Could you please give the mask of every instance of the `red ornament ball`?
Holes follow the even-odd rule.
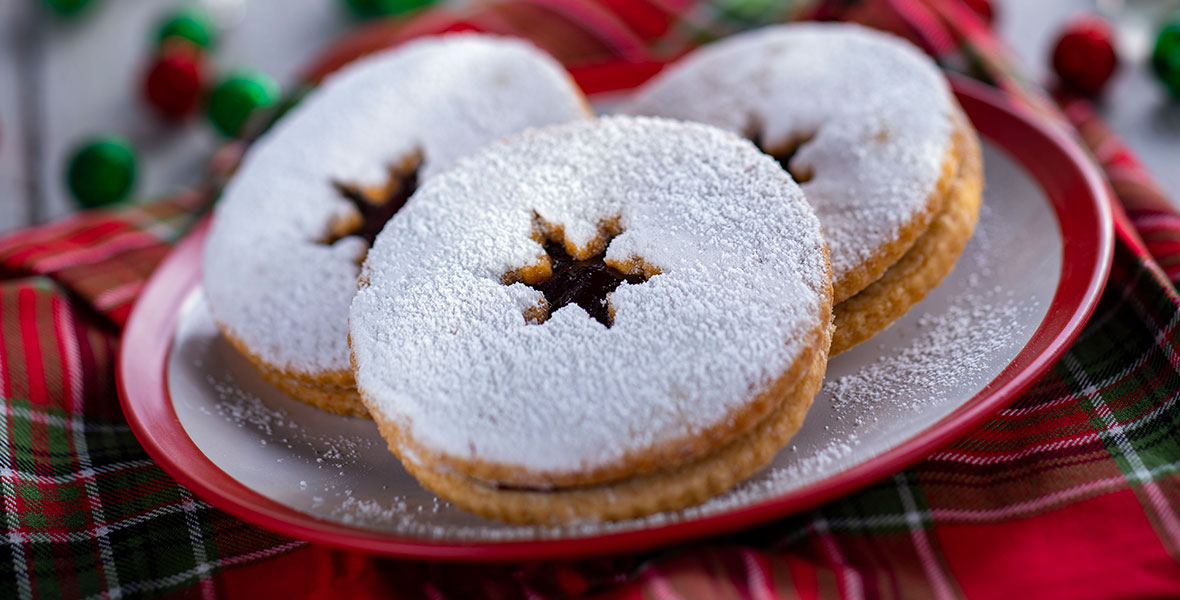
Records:
[[[205,84],[205,77],[201,53],[187,44],[165,44],[154,59],[147,72],[144,84],[144,96],[148,103],[163,117],[170,120],[178,121],[192,114],[198,106]]]
[[[1118,67],[1118,58],[1114,48],[1114,34],[1109,24],[1103,19],[1093,16],[1082,16],[1071,21],[1057,41],[1052,54],[1052,66],[1064,85],[1074,90],[1093,96],[1099,95]]]
[[[991,0],[963,0],[963,3],[969,8],[986,24],[990,26],[994,24],[995,20],[995,10]]]

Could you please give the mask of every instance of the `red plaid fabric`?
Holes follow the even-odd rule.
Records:
[[[99,209],[58,223],[13,234],[4,239],[0,247],[0,275],[15,276],[39,275],[47,277],[85,301],[88,307],[106,316],[113,324],[121,326],[126,320],[139,292],[155,267],[170,250],[171,243],[186,231],[207,203],[208,195],[197,192],[185,192],[160,202],[150,203],[130,209]]]
[[[1180,272],[1180,219],[1148,174],[1084,101],[1062,98],[1060,108],[1021,75],[1003,46],[961,0],[762,1],[758,0],[508,0],[461,10],[438,8],[406,21],[379,24],[355,33],[346,49],[310,69],[310,81],[345,58],[422,34],[470,29],[531,37],[597,90],[617,86],[621,74],[640,79],[701,42],[764,23],[802,17],[855,20],[908,36],[945,65],[997,85],[1032,113],[1073,129],[1102,165],[1118,198],[1119,229],[1114,268],[1099,308],[1074,347],[1028,393],[977,430],[904,472],[810,512],[729,536],[637,556],[527,565],[448,565],[389,560],[289,541],[226,516],[181,488],[147,458],[122,419],[112,388],[112,358],[119,327],[152,268],[207,205],[208,193],[186,193],[152,204],[90,213],[0,240],[0,518],[0,597],[304,597],[539,598],[599,595],[616,598],[1025,597],[1180,597],[1180,361],[1177,349],[1180,302],[1172,282]]]

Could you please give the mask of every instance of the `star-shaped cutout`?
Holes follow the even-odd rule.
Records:
[[[813,138],[814,134],[802,136],[786,143],[770,147],[764,144],[760,127],[750,127],[747,138],[761,150],[776,160],[785,171],[790,174],[795,181],[801,184],[807,182],[813,177],[813,173],[801,170],[797,173],[790,168],[790,163],[801,147]]]
[[[625,273],[606,264],[603,259],[604,251],[588,259],[580,260],[571,257],[561,243],[549,241],[544,247],[552,268],[552,275],[541,283],[527,284],[544,294],[550,313],[569,304],[576,304],[581,307],[592,317],[607,327],[611,327],[612,319],[607,301],[608,295],[624,282],[635,284],[644,282],[647,278],[643,275]]]
[[[365,240],[370,248],[384,226],[404,205],[417,188],[419,183],[419,172],[422,162],[421,153],[417,152],[403,159],[390,169],[390,176],[384,185],[367,187],[354,184],[337,182],[333,184],[343,197],[352,202],[357,212],[357,216],[331,225],[331,235],[324,242],[329,244],[348,236],[356,236]]]
[[[534,213],[534,240],[541,244],[545,254],[538,256],[538,261],[504,275],[501,281],[505,284],[522,283],[542,293],[545,301],[525,311],[524,316],[529,323],[539,324],[545,322],[553,312],[571,303],[581,307],[593,318],[609,328],[613,323],[613,311],[609,303],[609,295],[624,283],[639,284],[660,273],[660,269],[638,257],[607,263],[604,259],[609,242],[622,232],[618,218],[606,219],[599,223],[599,235],[583,247],[576,247],[566,243],[563,226],[549,223]]]

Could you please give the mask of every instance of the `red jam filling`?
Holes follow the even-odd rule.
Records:
[[[341,195],[353,204],[360,216],[360,223],[349,231],[345,232],[337,238],[329,240],[329,244],[344,236],[358,236],[365,240],[370,248],[384,226],[403,206],[418,187],[420,160],[406,168],[391,172],[391,178],[384,188],[375,193],[348,185],[336,185]]]
[[[568,254],[560,243],[548,242],[544,247],[551,260],[552,276],[543,282],[530,286],[543,293],[548,303],[550,313],[569,304],[576,304],[581,307],[592,317],[607,327],[611,326],[610,312],[607,303],[607,296],[624,282],[631,283],[641,283],[647,279],[643,276],[627,274],[605,264],[601,254],[586,260],[576,260]]]

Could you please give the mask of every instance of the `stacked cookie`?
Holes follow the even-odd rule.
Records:
[[[205,283],[216,322],[270,381],[299,398],[336,412],[370,415],[407,470],[438,495],[484,516],[526,524],[621,519],[690,506],[737,484],[770,461],[800,427],[823,378],[828,357],[885,328],[949,272],[973,228],[979,205],[981,169],[977,141],[934,64],[901,41],[851,26],[776,26],[700,50],[638,92],[628,112],[660,115],[586,118],[584,102],[552,60],[518,42],[465,34],[418,42],[355,65],[323,86],[253,149],[221,201],[206,254]]]
[[[265,378],[293,397],[332,412],[349,415],[366,415],[354,384],[347,341],[348,308],[355,290],[360,266],[375,235],[419,185],[461,157],[490,142],[523,129],[589,117],[584,97],[555,60],[522,42],[486,36],[452,36],[419,41],[355,63],[337,73],[275,125],[252,148],[220,199],[204,258],[204,285],[213,315],[225,337],[256,366]]]
[[[490,517],[519,522],[623,518],[691,505],[731,486],[763,466],[799,427],[823,376],[830,339],[831,277],[818,221],[796,185],[775,161],[741,138],[711,127],[665,120],[617,117],[547,128],[496,144],[424,185],[382,233],[365,264],[350,315],[351,344],[359,389],[382,433],[408,470],[427,486],[454,503]]]
[[[624,112],[664,116],[713,124],[748,137],[779,161],[800,183],[822,222],[834,273],[836,327],[831,352],[836,355],[880,332],[918,302],[950,272],[975,228],[982,194],[982,167],[978,140],[933,61],[908,43],[890,35],[847,24],[800,24],[768,28],[723,40],[693,53],[640,89]]]

